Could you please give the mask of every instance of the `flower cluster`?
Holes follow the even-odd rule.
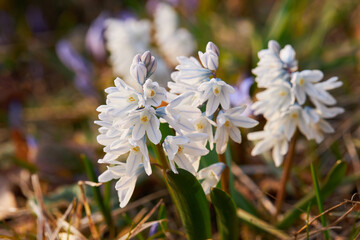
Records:
[[[225,152],[229,137],[236,142],[241,143],[241,135],[238,127],[248,128],[256,126],[258,122],[250,118],[241,115],[247,106],[244,105],[230,109],[230,94],[235,92],[233,87],[216,77],[216,72],[218,68],[220,52],[217,46],[213,43],[209,42],[204,53],[199,50],[200,63],[195,57],[177,57],[179,63],[176,67],[177,71],[172,73],[171,77],[173,81],[167,84],[170,89],[170,93],[176,94],[180,94],[178,98],[183,98],[183,101],[191,105],[188,109],[197,108],[206,103],[205,112],[194,115],[188,116],[186,126],[194,128],[196,132],[202,133],[206,133],[211,149],[216,142],[216,150],[219,155]],[[212,130],[214,125],[217,128],[214,137]]]
[[[161,143],[160,122],[166,123],[176,131],[174,136],[167,136],[162,143],[163,150],[167,154],[172,172],[178,173],[177,167],[185,169],[191,173],[199,179],[206,193],[218,183],[221,173],[225,166],[223,163],[217,163],[199,170],[201,156],[208,154],[207,144],[209,141],[211,149],[216,141],[220,154],[225,151],[229,136],[238,143],[242,140],[238,127],[252,127],[258,123],[254,120],[246,117],[238,116],[244,111],[245,106],[229,109],[229,92],[232,92],[232,87],[219,79],[204,78],[198,85],[197,91],[187,90],[178,94],[170,93],[150,78],[157,68],[156,58],[148,51],[143,54],[134,57],[129,70],[131,78],[139,87],[135,89],[131,87],[119,78],[115,79],[115,87],[110,87],[105,90],[107,97],[106,104],[98,107],[99,119],[96,123],[101,126],[99,130],[98,142],[104,146],[105,156],[97,162],[109,165],[107,170],[99,176],[99,182],[105,182],[114,179],[118,179],[116,185],[121,207],[126,206],[133,192],[138,177],[145,171],[148,175],[152,174],[151,164],[147,146],[147,142],[157,145]],[[214,44],[209,43],[207,50],[201,57],[203,64],[213,69],[202,68],[215,76],[217,65],[219,52]],[[202,113],[198,106],[207,101],[206,114]],[[218,111],[217,123],[210,119],[214,112]],[[127,156],[126,162],[120,161],[120,156]],[[217,126],[215,139],[213,135],[213,126]],[[219,105],[224,108],[218,112]]]
[[[332,133],[334,130],[326,120],[342,113],[344,110],[339,107],[334,107],[336,100],[328,91],[339,87],[343,84],[335,76],[325,81],[320,82],[324,77],[322,72],[318,70],[306,70],[298,72],[298,68],[294,50],[290,45],[286,45],[282,50],[276,41],[270,41],[268,45],[268,49],[262,50],[258,53],[260,60],[257,67],[252,71],[256,76],[256,81],[259,87],[266,89],[256,95],[258,101],[251,106],[255,114],[261,114],[268,120],[262,131],[247,134],[250,140],[260,140],[252,151],[252,155],[257,155],[266,151],[272,149],[272,155],[276,166],[280,166],[284,156],[288,150],[288,144],[295,132],[297,128],[308,140],[313,139],[318,143],[324,139],[324,133]]]

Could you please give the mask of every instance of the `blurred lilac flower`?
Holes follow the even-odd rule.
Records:
[[[11,38],[15,33],[15,22],[12,16],[6,12],[0,10],[0,44],[7,44],[10,42]]]
[[[23,109],[22,104],[18,101],[13,101],[9,103],[8,113],[9,119],[8,119],[10,127],[18,129],[23,127]]]
[[[107,18],[109,18],[109,13],[107,12],[102,12],[91,24],[87,32],[85,40],[85,44],[88,51],[93,55],[96,60],[100,61],[104,61],[106,57],[105,38],[104,39],[105,24],[104,24]]]
[[[164,1],[156,0],[148,0],[146,4],[146,9],[149,14],[154,14],[159,3],[164,2],[169,4],[174,7],[176,7],[183,6],[185,9],[187,14],[192,15],[197,8],[198,6],[198,0],[168,0]]]
[[[148,236],[149,238],[156,234],[158,230],[159,224],[160,223],[154,223],[156,224],[152,225],[149,231],[149,235]]]
[[[68,40],[60,40],[56,45],[56,52],[59,58],[66,67],[71,70],[75,73],[74,82],[77,89],[82,93],[87,96],[91,96],[96,97],[97,95],[92,82],[92,71],[90,65],[86,60],[86,59],[76,52]]]
[[[26,14],[26,19],[29,26],[32,31],[32,32],[37,33],[45,32],[48,30],[48,26],[45,20],[43,13],[39,7],[35,6],[31,6],[27,9]]]
[[[241,105],[246,103],[247,107],[246,109],[242,115],[247,116],[249,116],[251,113],[250,107],[252,104],[251,98],[249,94],[251,85],[254,83],[254,79],[251,77],[250,77],[238,82],[234,87],[235,91],[236,92],[230,95],[230,99],[231,105],[236,106],[237,106]]]

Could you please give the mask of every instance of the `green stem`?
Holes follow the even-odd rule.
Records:
[[[165,170],[169,169],[169,165],[167,159],[166,161],[166,157],[162,146],[160,142],[159,144],[156,145],[156,149],[158,154],[158,157],[162,166],[164,171],[167,171]]]
[[[224,163],[225,165],[226,166],[221,175],[221,187],[224,192],[229,193],[230,193],[229,188],[229,168],[226,161],[226,157],[225,154],[218,154],[218,161]]]
[[[321,195],[320,193],[320,189],[316,172],[313,162],[312,161],[310,166],[311,170],[311,173],[315,191],[316,199],[319,211],[319,213],[325,212],[324,211]],[[322,225],[325,228],[327,225],[326,220],[324,215],[321,215],[320,218]],[[324,232],[325,239],[330,239],[329,233],[326,229]]]

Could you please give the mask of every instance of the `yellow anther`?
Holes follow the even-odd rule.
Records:
[[[150,91],[150,95],[152,98],[155,94],[155,91],[151,90]]]
[[[305,84],[305,80],[302,78],[300,78],[299,83],[300,87],[301,86]]]
[[[203,125],[201,123],[197,123],[196,126],[197,130],[199,130],[203,129]]]
[[[130,102],[134,102],[135,100],[136,99],[132,96],[131,95],[128,99]]]
[[[282,91],[278,94],[281,96],[286,96],[287,95],[286,91]]]
[[[139,152],[140,150],[141,149],[137,146],[135,147],[133,147],[132,150],[136,152]]]
[[[184,147],[180,145],[178,147],[178,153],[181,153],[183,151]]]
[[[148,121],[148,117],[145,115],[146,116],[143,116],[139,119],[144,123]]]
[[[227,121],[223,124],[227,127],[231,126],[230,125],[230,121],[229,120],[225,120]]]

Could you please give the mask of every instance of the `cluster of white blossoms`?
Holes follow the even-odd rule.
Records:
[[[198,51],[200,62],[195,57],[177,57],[179,63],[176,67],[177,71],[173,72],[171,76],[173,81],[167,84],[170,89],[170,93],[180,95],[176,99],[183,99],[175,107],[168,105],[166,110],[170,113],[173,108],[180,107],[192,112],[186,117],[174,114],[174,118],[180,120],[185,132],[194,131],[200,133],[206,134],[206,141],[208,141],[211,149],[216,142],[216,152],[221,155],[225,152],[229,137],[237,143],[241,143],[241,135],[239,127],[248,128],[254,127],[258,122],[250,118],[241,115],[247,107],[244,105],[230,109],[230,94],[235,92],[233,87],[216,77],[216,72],[219,65],[219,57],[220,53],[218,48],[213,42],[208,42],[205,53]],[[205,111],[203,114],[199,108],[206,103]],[[216,127],[215,137],[213,135],[213,127]],[[197,114],[192,111],[196,109]]]
[[[257,67],[252,71],[256,76],[256,81],[259,87],[266,89],[256,95],[258,101],[251,106],[255,114],[261,114],[265,117],[267,121],[263,131],[249,133],[247,137],[251,140],[260,140],[256,145],[252,151],[252,155],[257,155],[272,149],[272,155],[276,166],[280,166],[283,161],[283,157],[288,151],[288,145],[297,128],[308,140],[313,139],[319,144],[324,138],[324,133],[331,133],[335,131],[325,119],[336,117],[335,116],[344,112],[343,108],[338,107],[334,107],[336,100],[328,91],[339,87],[343,84],[337,77],[333,77],[325,81],[321,81],[324,77],[322,72],[318,70],[306,70],[298,72],[298,64],[295,58],[295,51],[290,45],[286,45],[282,50],[276,41],[270,41],[268,45],[268,49],[261,50],[258,54],[260,60]]]
[[[196,44],[191,34],[186,29],[178,28],[178,20],[175,10],[167,4],[163,3],[159,3],[154,14],[154,23],[146,19],[138,20],[140,19],[130,18],[123,20],[112,18],[106,20],[105,23],[106,26],[104,34],[106,39],[106,46],[110,54],[110,61],[113,67],[114,74],[118,76],[122,76],[126,83],[135,88],[139,87],[132,81],[129,71],[132,57],[139,52],[144,52],[149,49],[156,56],[158,64],[157,70],[154,74],[153,79],[157,80],[161,85],[165,86],[170,72],[168,65],[159,55],[161,54],[172,66],[176,60],[176,56],[181,55],[189,56],[194,51]],[[152,26],[155,30],[155,36],[153,40],[151,36]],[[151,46],[157,45],[158,52]]]
[[[105,90],[107,97],[106,104],[98,107],[100,121],[94,121],[100,126],[97,141],[104,146],[105,156],[97,162],[108,164],[107,170],[99,176],[99,182],[105,182],[114,179],[118,179],[115,187],[118,192],[121,207],[126,206],[132,195],[138,176],[145,171],[148,176],[152,171],[147,145],[150,142],[156,145],[161,144],[160,121],[166,123],[175,130],[175,136],[167,136],[162,143],[163,149],[167,155],[172,172],[177,173],[177,167],[185,169],[198,178],[207,194],[218,182],[225,165],[220,162],[199,170],[200,158],[210,152],[206,147],[208,140],[212,149],[214,142],[219,146],[219,153],[224,153],[229,136],[238,143],[242,140],[238,127],[252,127],[258,123],[254,120],[240,115],[246,106],[229,109],[229,97],[228,93],[233,91],[231,87],[219,79],[204,78],[199,82],[196,78],[197,90],[191,89],[185,90],[176,95],[168,92],[156,82],[149,79],[155,71],[157,65],[155,57],[147,50],[144,54],[135,56],[129,70],[132,81],[139,85],[140,91],[131,87],[119,78],[115,79],[115,87],[110,87]],[[214,44],[209,43],[207,50],[200,58],[206,68],[199,67],[200,72],[204,70],[210,72],[211,76],[216,73],[219,52]],[[218,112],[217,123],[210,119],[220,105],[224,108]],[[202,113],[198,106],[207,101],[206,114]],[[216,134],[214,139],[212,126],[217,126]],[[127,158],[125,162],[120,160],[123,155]],[[187,82],[194,87],[189,77]],[[181,79],[173,84],[181,84]],[[193,99],[198,99],[196,105]],[[182,71],[178,71],[180,76]]]

